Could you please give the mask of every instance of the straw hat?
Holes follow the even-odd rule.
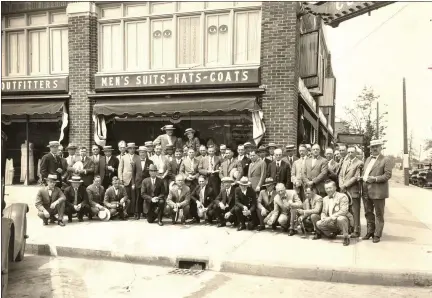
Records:
[[[52,147],[59,147],[60,145],[61,144],[57,141],[49,141],[49,145],[47,147],[51,148]]]
[[[371,140],[369,147],[369,148],[371,147],[378,146],[382,146],[384,143],[384,141],[379,139],[374,139],[376,140]]]
[[[251,183],[250,182],[248,178],[244,176],[239,180],[238,184],[241,185],[246,186],[250,186]]]
[[[72,183],[72,182],[81,183],[84,181],[80,179],[82,178],[81,177],[77,175],[73,175],[75,176],[72,176],[70,180],[67,180]]]
[[[153,147],[153,142],[151,141],[147,141],[143,144],[148,148],[149,147]]]
[[[55,182],[60,182],[56,179],[58,178],[56,174],[50,174],[44,179],[49,180]]]
[[[188,128],[187,130],[186,128],[184,135],[188,135],[186,134],[190,133],[194,134],[196,131],[192,128]]]
[[[143,151],[148,152],[148,148],[145,146],[139,146],[138,148],[138,152],[142,152]]]
[[[127,149],[130,148],[136,148],[138,147],[134,144],[136,143],[127,143],[126,149],[127,147]]]
[[[166,125],[162,127],[161,130],[166,130],[164,131],[169,130],[175,130],[175,127],[172,125]]]
[[[222,183],[227,182],[232,183],[235,181],[230,177],[223,177],[221,180]]]
[[[276,144],[271,142],[271,143],[268,144],[267,148],[275,148],[278,146]]]
[[[102,151],[104,152],[107,151],[113,151],[113,150],[112,146],[104,146]]]
[[[98,216],[101,221],[109,221],[111,214],[110,216],[110,212],[107,208],[103,207],[103,210],[98,211]]]
[[[276,184],[276,181],[272,180],[274,179],[270,177],[268,178],[266,178],[264,183],[265,184],[261,185],[265,187],[271,185]]]
[[[288,145],[284,148],[287,150],[294,150],[295,148],[295,146],[293,145]]]

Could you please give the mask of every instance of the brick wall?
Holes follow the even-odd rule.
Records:
[[[71,97],[69,103],[69,112],[71,121],[69,123],[69,140],[78,144],[78,145],[90,147],[92,143],[93,122],[91,117],[92,105],[87,96],[88,91],[94,90],[94,75],[97,70],[97,18],[93,16],[75,16],[69,18],[69,88],[71,93]]]
[[[298,69],[298,41],[300,36],[299,25],[297,18],[297,12],[300,6],[295,2],[263,2],[262,9],[261,50],[261,83],[267,87],[266,92],[262,97],[262,107],[267,131],[262,143],[275,142],[280,145],[292,144],[297,145],[298,86],[298,78],[299,74]]]

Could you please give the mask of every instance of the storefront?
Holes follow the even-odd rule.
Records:
[[[299,91],[299,97],[298,130],[298,144],[314,144],[318,142],[318,131],[319,123],[318,116],[316,112],[317,106],[315,99],[311,95],[306,87],[305,87],[302,79],[299,79],[298,89]]]

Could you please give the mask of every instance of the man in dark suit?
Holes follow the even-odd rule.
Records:
[[[226,226],[226,221],[231,222],[235,227],[238,223],[234,212],[235,204],[235,190],[236,186],[232,184],[235,180],[230,177],[224,177],[221,179],[222,185],[221,191],[215,199],[214,203],[216,207],[215,207],[213,216],[219,219],[218,227],[222,227]],[[225,220],[225,214],[230,213],[228,217]]]
[[[79,171],[79,173],[83,181],[83,185],[86,187],[92,184],[93,183],[94,173],[94,164],[92,160],[92,159],[87,156],[87,148],[85,147],[81,147],[80,150],[81,160],[83,164],[83,169]]]
[[[62,173],[67,169],[63,169],[62,166],[61,160],[58,154],[60,143],[57,141],[50,141],[48,147],[50,148],[50,152],[46,154],[42,157],[41,162],[40,169],[41,177],[44,181],[48,176],[49,174],[53,174],[57,175],[57,179],[60,183],[62,177]],[[60,186],[59,184],[57,185]]]
[[[97,145],[93,145],[92,148],[92,154],[91,158],[94,164],[95,172],[94,170],[94,175],[98,175],[102,177],[106,176],[105,175],[106,165],[106,161],[104,157],[100,155],[100,150],[98,146]]]
[[[242,169],[242,173],[240,173],[239,177],[247,176],[248,175],[248,171],[249,165],[251,162],[251,161],[245,154],[245,149],[244,145],[239,145],[237,148],[238,155],[236,158],[236,159],[241,165]]]
[[[109,209],[112,219],[118,215],[121,220],[127,220],[128,215],[127,210],[130,203],[125,187],[122,185],[120,185],[120,181],[118,177],[113,177],[112,186],[105,192],[104,201],[104,206]]]
[[[150,165],[154,164],[152,160],[148,156],[148,149],[144,146],[139,146],[138,150],[139,154],[139,162],[136,166],[135,187],[135,193],[136,198],[134,212],[135,210],[134,219],[139,220],[142,213],[145,218],[149,210],[146,208],[150,206],[144,202],[141,194],[142,194],[141,188],[144,180],[150,176],[149,169]]]
[[[282,160],[288,163],[289,163],[290,167],[292,167],[295,160],[296,161],[298,158],[295,153],[295,146],[293,145],[288,145],[284,148],[286,149],[285,153],[285,157],[282,158]]]
[[[101,157],[101,164],[104,164],[105,166],[104,176],[100,176],[103,180],[103,184],[102,185],[106,191],[109,187],[111,183],[113,177],[118,175],[118,173],[119,159],[112,155],[113,150],[112,146],[104,146],[103,151],[105,156]]]
[[[273,161],[268,158],[269,157],[269,153],[268,148],[267,148],[264,146],[260,146],[257,151],[256,151],[261,159],[266,163],[266,167]]]
[[[269,165],[268,163],[267,172],[267,177],[271,177],[275,183],[283,183],[286,187],[288,189],[293,189],[291,179],[291,168],[289,164],[282,160],[282,150],[278,148],[274,152],[274,159]]]
[[[255,190],[250,186],[251,184],[247,177],[243,177],[238,181],[239,187],[235,191],[235,204],[236,206],[234,210],[238,219],[240,224],[237,231],[240,231],[245,229],[252,230],[259,225],[259,220],[256,212],[257,204],[257,199]],[[247,220],[247,226],[245,225]]]
[[[183,161],[182,157],[183,155],[183,153],[181,149],[176,149],[175,151],[173,160],[169,162],[169,170],[168,174],[170,182],[174,181],[175,180],[175,176],[179,174],[180,167]]]
[[[212,146],[208,148],[208,155],[202,158],[199,163],[198,170],[200,174],[206,176],[209,186],[217,193],[219,192],[220,186],[219,169],[222,161],[221,157],[215,155],[215,148]]]
[[[303,186],[315,186],[317,190],[317,194],[323,197],[327,195],[324,188],[324,183],[327,179],[328,175],[328,163],[326,159],[320,156],[320,146],[316,143],[312,148],[312,157],[307,159],[306,159],[304,168],[303,169]]]
[[[157,217],[158,221],[158,225],[163,227],[162,218],[165,207],[166,190],[162,178],[157,177],[158,169],[156,165],[150,164],[148,169],[150,177],[145,178],[142,182],[140,195],[143,200],[145,205],[148,205],[144,209],[148,210],[147,217],[148,223],[153,223]]]
[[[51,223],[55,223],[55,215],[58,215],[58,225],[65,226],[63,222],[63,218],[65,207],[65,201],[66,199],[63,193],[59,188],[55,186],[58,182],[57,175],[53,174],[49,174],[46,180],[47,186],[42,186],[37,193],[35,205],[38,211],[38,217],[43,220],[43,225],[48,225],[48,220],[49,218]]]
[[[86,187],[82,185],[83,181],[80,176],[72,176],[71,180],[68,181],[72,184],[65,189],[64,194],[66,198],[65,213],[68,217],[68,222],[71,223],[73,214],[77,214],[79,222],[83,222],[83,216],[86,215],[91,219],[92,215],[88,201],[88,195],[87,197]]]
[[[193,218],[193,223],[200,223],[200,218],[198,210],[200,208],[206,213],[207,217],[206,222],[212,223],[213,219],[214,209],[215,208],[214,204],[214,200],[216,195],[212,187],[208,185],[207,177],[201,175],[198,180],[198,185],[191,194],[190,209],[190,213]],[[211,213],[207,212],[211,210]]]
[[[275,182],[273,178],[269,177],[270,178],[266,178],[264,185],[263,185],[266,189],[261,190],[258,197],[257,204],[257,215],[260,222],[260,226],[259,226],[258,230],[265,230],[265,223],[264,221],[266,217],[274,208],[274,199],[277,194],[275,190],[275,186],[277,182]],[[276,225],[273,225],[272,229],[276,229]]]
[[[363,202],[365,211],[365,215],[367,223],[367,233],[362,239],[367,240],[373,237],[373,243],[377,243],[380,242],[384,225],[384,219],[385,199],[389,197],[389,186],[388,181],[392,175],[392,166],[389,158],[381,154],[383,142],[382,140],[372,140],[370,144],[371,156],[366,159],[364,167],[364,173],[362,178],[363,182]]]

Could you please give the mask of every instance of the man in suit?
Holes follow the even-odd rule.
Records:
[[[163,214],[165,207],[165,201],[167,189],[165,187],[163,180],[157,176],[158,170],[157,166],[153,164],[150,164],[148,169],[150,176],[144,179],[140,188],[142,193],[140,195],[143,200],[146,207],[143,209],[147,210],[147,219],[148,223],[153,223],[157,218],[159,226],[163,226],[162,219]]]
[[[244,150],[245,148],[245,153],[244,153],[247,158],[251,158],[250,157],[249,155],[251,150],[256,148],[252,145],[252,143],[251,142],[247,142],[243,144]]]
[[[83,185],[86,187],[92,184],[94,176],[94,164],[92,160],[92,159],[87,156],[87,149],[86,147],[82,147],[81,146],[80,151],[81,160],[83,164],[83,169],[79,171],[79,173],[83,181]]]
[[[255,150],[251,150],[250,152],[250,156],[251,162],[249,166],[248,174],[248,178],[251,184],[252,189],[256,192],[259,193],[264,182],[266,177],[267,172],[266,174],[267,169],[266,162],[263,160],[257,155]]]
[[[310,231],[312,230],[316,232],[317,228],[316,229],[316,224],[321,218],[320,216],[322,211],[323,203],[323,198],[316,194],[315,188],[311,186],[307,186],[305,189],[305,200],[303,203],[303,208],[297,209],[298,217],[298,221],[301,227],[303,234],[305,235],[307,230]]]
[[[342,193],[348,193],[352,200],[352,210],[354,218],[354,232],[351,236],[351,238],[358,238],[361,232],[360,215],[361,201],[360,192],[360,184],[359,179],[361,176],[361,171],[363,164],[361,160],[356,157],[356,151],[355,147],[350,147],[347,149],[348,153],[347,161],[343,164],[338,179],[341,194]]]
[[[120,153],[117,157],[117,158],[120,162],[120,158],[123,156],[127,153],[126,150],[126,142],[122,140],[118,144],[118,148]],[[111,184],[111,181],[110,182]]]
[[[173,160],[169,163],[169,172],[168,176],[169,176],[170,183],[174,181],[175,180],[175,176],[179,174],[181,163],[182,165],[183,159],[183,153],[181,149],[176,149],[175,151]]]
[[[289,164],[282,160],[282,150],[278,148],[274,152],[274,159],[267,167],[267,177],[271,177],[275,183],[283,183],[286,187],[288,189],[292,189],[291,174],[291,169],[289,165]]]
[[[389,158],[381,154],[383,142],[382,140],[372,140],[370,143],[371,156],[366,159],[364,167],[365,168],[362,179],[363,183],[363,202],[365,211],[365,215],[367,223],[367,233],[362,239],[367,240],[373,237],[373,242],[378,243],[382,235],[384,224],[384,219],[385,199],[389,197],[389,186],[388,181],[392,175],[392,166]]]
[[[328,178],[334,181],[338,186],[338,176],[339,168],[340,164],[336,162],[333,158],[334,156],[333,151],[334,150],[330,148],[326,148],[325,152],[325,156],[328,162]]]
[[[268,156],[265,158],[268,159],[271,163],[274,159],[274,153],[277,148],[277,145],[275,143],[271,142],[272,143],[269,143],[267,147],[268,151]]]
[[[316,233],[313,240],[321,239],[322,234],[332,239],[335,239],[339,231],[342,231],[344,239],[343,245],[347,247],[350,243],[349,232],[349,220],[347,217],[349,205],[349,200],[346,195],[336,191],[336,183],[331,180],[326,180],[325,184],[325,188],[327,195],[323,199],[323,207],[320,220],[316,224]]]
[[[127,143],[127,146],[126,146],[128,153],[122,156],[120,159],[118,171],[120,182],[125,188],[127,194],[127,198],[131,201],[128,207],[127,213],[134,216],[137,211],[135,211],[137,198],[135,194],[136,181],[138,168],[140,164],[140,158],[135,153],[136,147],[135,143]]]
[[[274,199],[274,207],[273,212],[264,220],[268,225],[273,226],[277,223],[280,224],[284,231],[289,231],[289,236],[296,234],[295,228],[295,224],[297,215],[297,209],[302,208],[302,203],[296,192],[293,190],[287,190],[283,183],[278,183],[276,186],[276,190],[277,194]]]
[[[289,163],[290,167],[292,168],[294,161],[295,161],[299,158],[295,155],[295,146],[293,145],[288,145],[284,148],[286,149],[285,154],[285,156],[281,159],[284,161],[288,163]]]
[[[66,188],[69,184],[67,177],[68,177],[68,173],[67,170],[68,166],[66,158],[63,157],[63,147],[61,144],[59,147],[58,154],[60,161],[61,167],[63,171],[61,175],[61,178],[60,183],[62,191]]]
[[[173,153],[174,155],[174,147],[171,145],[167,145],[165,149],[165,156],[168,160],[168,163],[172,161],[174,158]]]
[[[119,159],[115,157],[112,156],[113,149],[112,146],[104,146],[103,151],[105,156],[101,157],[101,163],[105,164],[105,167],[104,176],[100,175],[101,179],[103,179],[103,184],[102,184],[105,190],[109,188],[111,182],[113,177],[118,175]]]
[[[328,163],[326,159],[320,156],[320,146],[316,143],[312,148],[312,157],[305,160],[305,166],[303,169],[303,185],[308,186],[315,186],[319,195],[325,196],[324,181],[326,181],[328,176]]]
[[[268,214],[273,210],[274,204],[274,199],[277,194],[275,190],[275,186],[277,182],[271,177],[265,179],[265,184],[263,185],[266,189],[261,190],[258,197],[257,204],[257,214],[260,224],[258,228],[260,231],[265,229],[265,219]],[[273,230],[277,226],[273,225]]]
[[[222,227],[226,226],[226,222],[228,221],[234,224],[234,227],[238,222],[234,212],[235,204],[235,190],[236,186],[232,184],[235,180],[228,176],[221,179],[222,185],[221,191],[215,199],[215,204],[217,207],[215,208],[214,217],[218,217],[219,221],[218,227]],[[229,212],[229,216],[225,219],[225,215]]]
[[[101,184],[101,178],[98,174],[94,178],[93,184],[92,184],[86,188],[87,195],[88,201],[91,211],[91,215],[93,216],[97,216],[99,211],[106,209],[103,207],[104,203],[104,196],[105,192],[104,188]],[[113,157],[114,160],[117,160],[117,157]]]
[[[235,204],[234,211],[239,222],[239,226],[237,230],[239,231],[247,229],[249,230],[253,230],[259,225],[259,221],[256,210],[257,206],[257,197],[256,193],[253,188],[251,188],[249,180],[247,177],[243,177],[238,181],[239,187],[235,189]],[[231,215],[231,211],[224,215],[227,220]]]
[[[219,177],[221,180],[225,177],[231,177],[233,178],[231,174],[236,171],[238,172],[237,180],[239,180],[242,174],[243,170],[241,163],[241,161],[239,161],[235,158],[233,158],[234,153],[233,152],[231,148],[227,148],[225,154],[225,159],[220,166]]]
[[[272,162],[270,161],[272,160],[268,159],[269,153],[268,149],[264,146],[260,146],[256,152],[262,160],[266,163],[266,167]]]
[[[160,140],[160,144],[163,152],[165,152],[165,149],[167,145],[171,145],[175,147],[176,148],[182,148],[182,141],[173,135],[174,133],[175,127],[172,125],[166,125],[160,129],[166,133],[162,135],[160,135],[154,140],[154,143]]]
[[[184,135],[188,136],[187,137],[187,141],[183,144],[185,145],[189,148],[193,148],[197,153],[199,150],[201,145],[199,140],[196,136],[195,138],[195,130],[191,128],[187,128],[189,129],[186,129]]]
[[[77,154],[77,152],[78,146],[73,143],[69,143],[69,144],[66,148],[66,149],[68,152],[68,157],[66,158],[67,166],[67,171],[66,169],[67,175],[65,176],[64,177],[66,181],[70,179],[75,171],[75,170],[73,167],[76,162],[81,161],[81,158],[79,154]]]
[[[118,215],[121,220],[127,220],[127,216],[128,216],[127,212],[130,201],[127,194],[126,190],[124,186],[120,184],[120,179],[116,177],[113,177],[112,184],[105,193],[104,198],[104,206],[109,209],[111,215],[111,219]]]
[[[87,193],[86,191],[86,187],[82,185],[83,181],[80,176],[72,176],[71,180],[68,181],[72,184],[65,189],[64,194],[66,198],[65,207],[65,213],[68,217],[68,222],[71,223],[73,214],[77,214],[79,222],[82,222],[85,214],[90,218],[92,218],[92,215],[88,201]]]
[[[239,145],[237,148],[238,155],[236,158],[236,160],[240,163],[242,170],[241,174],[240,172],[240,177],[247,176],[248,172],[249,165],[251,161],[245,154],[246,153],[244,145]]]
[[[169,179],[168,175],[169,171],[169,162],[168,158],[164,155],[162,155],[162,149],[161,145],[156,145],[154,151],[155,149],[155,154],[150,158],[153,162],[153,163],[158,169],[158,177],[164,182],[164,186],[167,190],[169,181]]]
[[[92,148],[92,154],[91,158],[94,164],[95,170],[94,174],[103,177],[105,176],[105,172],[106,166],[104,157],[100,155],[100,150],[98,146],[97,145],[93,145]]]
[[[189,217],[190,213],[190,195],[191,197],[190,189],[185,183],[184,177],[181,173],[175,177],[175,183],[170,190],[167,198],[166,213],[170,215],[172,219],[172,223],[176,224],[178,219],[180,219],[181,223],[185,225],[185,219]],[[192,153],[194,154],[194,150]]]
[[[198,185],[191,194],[190,207],[190,214],[193,219],[192,223],[200,223],[199,209],[201,208],[204,216],[204,212],[206,216],[206,221],[211,224],[214,219],[214,208],[215,210],[214,202],[216,195],[215,191],[212,187],[208,185],[208,181],[206,177],[201,174],[198,179]]]
[[[57,179],[59,184],[60,183],[62,175],[62,174],[66,169],[62,169],[62,165],[58,152],[60,144],[58,141],[50,141],[48,147],[50,148],[50,152],[44,155],[41,160],[40,171],[42,180],[47,178],[49,174],[53,174],[57,175]]]
[[[338,163],[340,163],[341,159],[340,151],[339,150],[335,150],[334,153],[334,160]]]
[[[221,155],[219,155],[222,161],[225,160],[226,156],[226,152],[227,146],[225,144],[221,144],[219,148],[220,154]]]
[[[190,189],[194,189],[196,187],[199,174],[198,169],[199,162],[197,158],[195,158],[195,152],[193,148],[189,148],[188,151],[188,156],[185,158],[180,166],[180,173],[184,175],[186,184]]]
[[[144,218],[147,216],[148,210],[146,207],[150,206],[145,204],[141,195],[142,191],[141,189],[143,180],[150,177],[149,169],[150,165],[153,165],[153,161],[148,157],[148,148],[144,146],[139,146],[138,150],[139,156],[139,161],[136,165],[135,186],[135,198],[134,202],[135,206],[133,206],[134,212],[134,219],[139,220],[142,214]]]
[[[215,148],[212,146],[208,148],[208,155],[202,158],[199,163],[198,170],[200,175],[204,175],[207,179],[209,186],[214,190],[215,194],[219,193],[220,187],[219,169],[221,164],[221,158],[215,155]]]
[[[307,150],[305,146],[300,144],[299,148],[299,152],[300,158],[294,161],[293,164],[291,171],[291,180],[293,184],[293,188],[297,193],[303,202],[304,200],[304,195],[303,182],[302,178],[306,160],[307,158]]]
[[[49,218],[51,223],[55,223],[55,215],[58,215],[58,225],[65,226],[63,219],[65,207],[65,203],[66,199],[65,196],[59,188],[55,186],[58,182],[56,174],[48,174],[46,180],[47,186],[42,186],[39,190],[37,194],[35,202],[35,206],[38,211],[38,217],[43,220],[43,225],[48,225],[48,220]]]

